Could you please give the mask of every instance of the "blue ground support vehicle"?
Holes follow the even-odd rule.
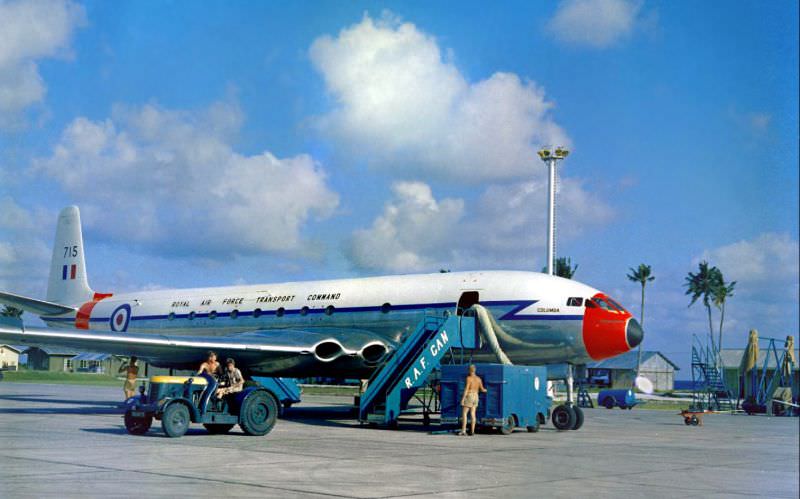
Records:
[[[479,427],[496,427],[504,435],[510,434],[517,427],[524,427],[531,432],[537,432],[541,424],[545,423],[548,417],[551,400],[547,395],[547,369],[542,366],[527,366],[492,364],[476,364],[476,374],[481,377],[488,392],[479,396],[479,403],[476,415]],[[441,367],[441,424],[458,424],[462,410],[460,404],[468,369],[468,365],[446,365]]]
[[[140,395],[130,398],[124,417],[125,426],[129,433],[139,435],[146,433],[151,426],[154,419],[161,421],[163,432],[170,437],[179,437],[186,433],[190,423],[202,423],[209,433],[216,434],[227,433],[237,423],[246,434],[259,436],[267,434],[274,427],[279,410],[276,396],[264,387],[248,387],[240,392],[227,395],[220,400],[213,396],[218,384],[212,376],[154,376],[150,381],[149,390],[146,395],[142,386]]]
[[[292,405],[301,402],[301,390],[294,378],[268,377],[255,377],[251,378],[273,394],[281,405],[280,415],[283,416],[285,409],[289,409]]]
[[[622,409],[631,409],[635,406],[642,403],[642,401],[637,400],[632,389],[613,389],[611,390],[603,390],[598,393],[598,405],[611,409],[616,406]]]

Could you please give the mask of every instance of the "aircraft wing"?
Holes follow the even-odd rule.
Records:
[[[40,315],[54,315],[63,314],[76,311],[77,309],[73,307],[27,297],[6,292],[0,291],[0,303],[14,307]]]
[[[214,350],[220,359],[231,357],[236,360],[237,366],[252,374],[289,376],[344,375],[353,377],[370,372],[375,365],[386,356],[389,347],[369,333],[360,331],[334,330],[320,332],[291,329],[246,332],[227,336],[191,336],[29,327],[0,323],[0,343],[56,346],[70,348],[84,352],[93,352],[127,356],[134,355],[156,366],[180,369],[196,369],[205,358],[208,350]]]

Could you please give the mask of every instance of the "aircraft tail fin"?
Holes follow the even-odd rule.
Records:
[[[88,284],[79,209],[75,206],[70,206],[63,209],[59,215],[54,244],[46,300],[54,303],[78,306],[93,299],[94,294]]]

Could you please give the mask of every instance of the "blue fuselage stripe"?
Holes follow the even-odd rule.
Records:
[[[536,300],[514,300],[512,301],[502,301],[482,302],[486,307],[507,306],[513,306],[513,309],[501,316],[498,320],[541,320],[578,321],[583,319],[583,315],[538,314],[526,315],[516,314],[536,302]],[[389,312],[402,311],[419,311],[429,309],[450,309],[456,306],[456,302],[448,302],[444,303],[436,303],[392,305]],[[363,306],[361,307],[350,307],[334,308],[332,312],[336,314],[347,313],[377,312],[382,310],[382,306]],[[300,315],[323,314],[327,311],[324,307],[313,309],[304,307],[300,309],[284,309],[284,315]],[[257,309],[250,311],[238,311],[236,317],[250,317],[277,316],[277,310],[264,310]],[[130,321],[170,320],[170,314],[155,315],[131,316]],[[42,318],[46,321],[61,322],[72,322],[75,318]],[[101,323],[110,321],[110,317],[92,317],[89,322]],[[209,318],[210,312],[194,313],[194,319]],[[189,319],[189,313],[176,314],[171,319]],[[230,317],[231,312],[217,312],[216,318]],[[257,316],[255,310],[261,310]]]

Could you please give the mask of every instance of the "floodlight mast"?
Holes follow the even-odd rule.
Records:
[[[566,158],[569,153],[567,149],[559,146],[553,150],[549,147],[544,147],[537,152],[542,161],[548,165],[548,195],[547,240],[547,259],[546,270],[548,275],[554,275],[555,247],[555,207],[556,188],[557,162]]]

